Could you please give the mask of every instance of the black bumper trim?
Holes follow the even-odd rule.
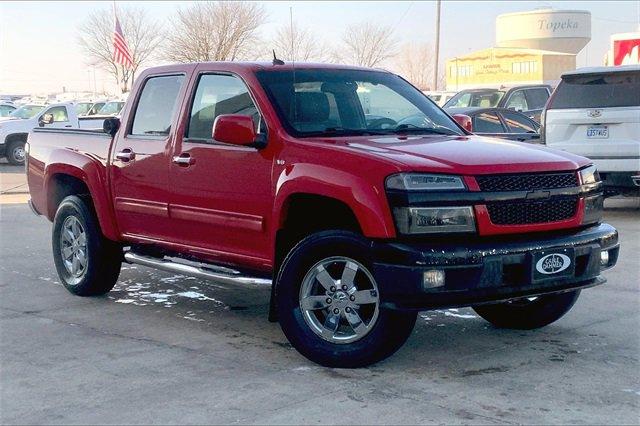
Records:
[[[466,306],[549,293],[568,291],[600,284],[606,282],[599,276],[601,271],[615,265],[619,251],[617,230],[607,224],[601,224],[569,234],[554,237],[547,234],[536,239],[507,241],[497,239],[493,241],[485,239],[481,241],[451,242],[433,240],[425,242],[402,243],[394,242],[373,242],[373,273],[378,284],[383,306],[396,309],[427,309],[443,307]],[[557,250],[570,247],[575,254],[573,275],[534,281],[533,270],[533,256],[535,252]],[[432,269],[445,270],[445,284],[441,287],[426,289],[422,288],[423,272]],[[601,250],[609,250],[609,262],[604,268],[600,263]]]

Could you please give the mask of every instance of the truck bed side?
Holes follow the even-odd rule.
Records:
[[[64,197],[80,187],[90,194],[102,231],[106,237],[115,240],[118,236],[114,218],[107,176],[107,167],[112,138],[101,131],[80,129],[42,129],[38,128],[30,132],[28,139],[28,160],[26,166],[27,178],[33,206],[39,213],[53,221],[57,206]]]

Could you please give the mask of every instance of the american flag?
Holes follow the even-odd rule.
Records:
[[[115,28],[113,37],[114,49],[114,61],[128,68],[133,68],[133,62],[132,57],[125,39],[123,35],[121,27],[117,16],[115,16]]]

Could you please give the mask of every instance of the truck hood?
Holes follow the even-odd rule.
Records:
[[[462,136],[424,135],[426,136],[378,136],[345,138],[342,142],[349,148],[361,151],[366,151],[374,155],[384,157],[397,163],[403,170],[423,171],[464,174],[483,174],[558,171],[574,170],[592,163],[586,158],[538,145],[508,141],[500,139],[483,137],[474,135]]]

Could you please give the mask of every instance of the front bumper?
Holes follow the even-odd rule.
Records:
[[[605,223],[569,233],[537,234],[507,237],[479,238],[475,241],[463,241],[439,240],[408,242],[373,242],[373,272],[379,287],[383,306],[392,309],[408,309],[419,310],[437,308],[467,306],[583,288],[605,283],[599,272],[615,265],[619,254],[618,235],[616,229]],[[569,275],[548,278],[540,281],[534,280],[533,259],[535,253],[559,251],[571,248],[575,255],[573,272]],[[423,272],[436,269],[443,270],[445,274],[444,286],[433,288],[423,288]],[[609,261],[605,266],[601,265],[601,254],[603,250],[609,251]]]

